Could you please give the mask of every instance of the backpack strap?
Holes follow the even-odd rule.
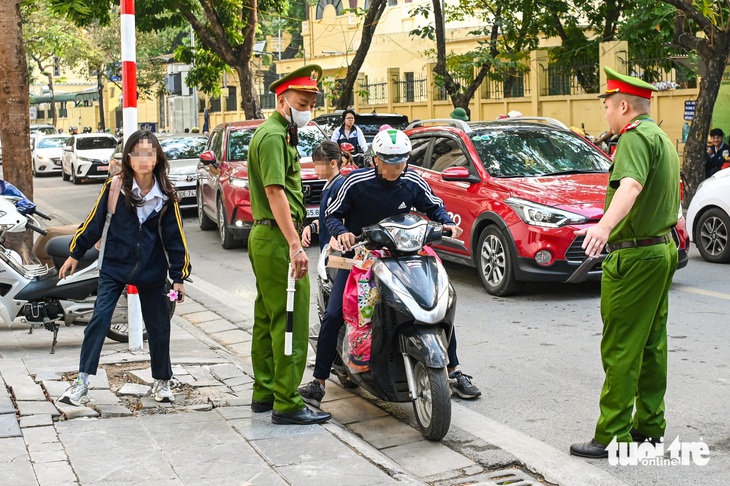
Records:
[[[108,200],[107,212],[113,214],[115,211],[120,193],[121,192],[122,182],[120,175],[115,175],[112,179],[110,186],[110,190]]]

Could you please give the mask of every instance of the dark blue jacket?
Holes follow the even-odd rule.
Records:
[[[321,199],[319,217],[319,242],[320,250],[322,250],[329,241],[331,236],[325,223],[325,213],[327,208],[338,192],[344,181],[345,177],[339,174],[326,184],[321,195]]]
[[[430,219],[444,224],[455,225],[444,208],[442,200],[437,197],[422,177],[410,169],[392,186],[385,184],[376,174],[376,168],[364,168],[350,173],[345,179],[335,198],[328,207],[325,216],[325,222],[330,234],[336,236],[348,232],[359,235],[363,227],[377,223],[387,217],[397,214],[410,212],[412,208],[427,215]]]
[[[175,283],[180,283],[190,275],[191,267],[178,202],[166,201],[167,210],[153,213],[140,225],[135,206],[129,209],[125,206],[123,191],[118,199],[116,208],[109,227],[102,266],[101,273],[117,281],[138,286],[150,286],[163,284],[169,271],[170,279]],[[78,259],[101,238],[106,217],[111,178],[104,185],[91,211],[84,222],[80,225],[70,245],[70,253],[73,258]]]

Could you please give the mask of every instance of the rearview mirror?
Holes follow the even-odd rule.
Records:
[[[216,157],[213,151],[208,150],[202,153],[199,158],[200,162],[205,165],[216,164]]]
[[[442,180],[447,181],[461,181],[465,182],[474,183],[481,181],[477,176],[470,174],[468,168],[462,167],[449,167],[441,173]]]

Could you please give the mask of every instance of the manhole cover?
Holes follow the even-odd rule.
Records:
[[[444,486],[492,486],[496,485],[501,486],[544,486],[544,484],[520,469],[505,469],[446,481],[438,484]]]

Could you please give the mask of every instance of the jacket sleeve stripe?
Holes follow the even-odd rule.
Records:
[[[179,206],[176,200],[173,204],[174,204],[174,208],[177,225],[179,230],[183,245],[185,254],[183,267],[182,270],[182,278],[184,279],[188,277],[190,272],[189,268],[190,266],[190,262],[188,249],[185,236],[183,229],[179,207]]]
[[[105,183],[101,190],[97,199],[91,211],[87,217],[85,221],[79,228],[76,232],[71,242],[70,247],[70,251],[73,252],[76,246],[77,239],[81,236],[95,216],[105,191],[109,188],[112,179],[108,179]]]

